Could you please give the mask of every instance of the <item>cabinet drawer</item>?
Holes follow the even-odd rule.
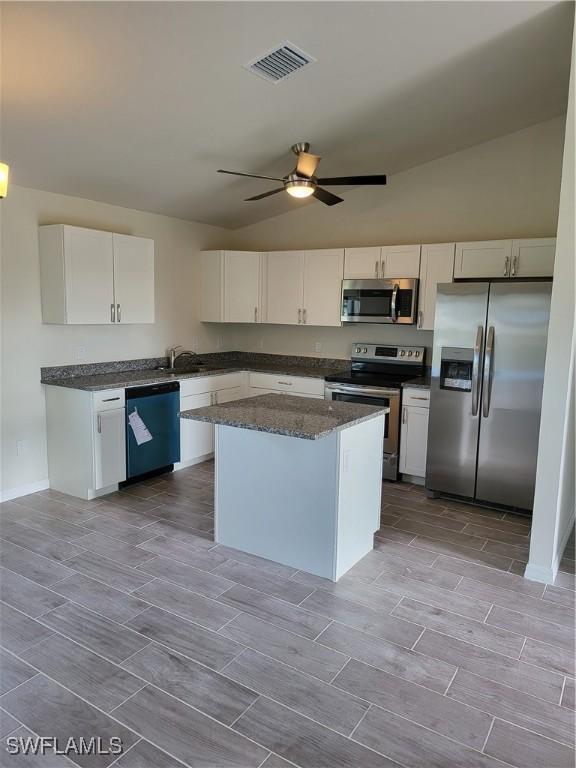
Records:
[[[180,391],[181,397],[224,389],[228,389],[241,386],[242,382],[242,373],[228,373],[228,374],[204,376],[193,378],[180,380]]]
[[[125,407],[125,392],[124,388],[123,388],[94,392],[92,396],[93,412],[100,412]]]
[[[275,375],[262,373],[250,373],[249,383],[251,388],[270,390],[289,393],[292,392],[297,392],[304,395],[324,395],[324,380],[320,379],[304,377]]]
[[[430,391],[425,389],[415,388],[403,388],[402,403],[406,406],[413,406],[427,408],[429,407],[430,395]]]

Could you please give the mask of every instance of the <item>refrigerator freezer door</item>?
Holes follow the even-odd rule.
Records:
[[[476,495],[478,500],[531,510],[533,504],[544,368],[551,293],[551,282],[508,282],[491,284],[488,312],[486,349],[484,367]]]
[[[426,488],[472,498],[475,491],[476,465],[480,412],[484,331],[486,320],[489,283],[452,283],[439,285],[437,293],[432,371],[426,478]]]

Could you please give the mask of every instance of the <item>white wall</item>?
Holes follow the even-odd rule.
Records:
[[[345,202],[330,208],[315,201],[302,205],[287,200],[289,213],[234,231],[237,247],[266,250],[281,249],[434,242],[522,237],[555,236],[557,223],[564,128],[564,117],[560,117],[467,149],[390,177],[387,187],[360,188],[342,192]],[[244,326],[228,329],[225,336],[227,345],[246,350],[314,355],[314,342],[321,341],[321,356],[348,357],[351,344],[358,336],[365,340],[431,346],[433,334],[409,328],[315,329],[311,328],[271,326]],[[375,167],[374,172],[386,170]]]
[[[525,575],[537,581],[550,582],[554,580],[566,541],[574,525],[575,505],[575,467],[574,444],[575,396],[574,365],[576,336],[575,317],[575,161],[575,93],[576,63],[573,46],[572,66],[566,128],[555,265],[544,384],[538,461],[529,563]]]
[[[216,349],[219,328],[199,323],[199,252],[203,249],[225,245],[228,235],[222,229],[71,197],[11,186],[8,197],[1,203],[3,220],[2,245],[2,415],[1,430],[2,450],[1,489],[5,496],[11,489],[44,481],[47,477],[44,396],[39,380],[41,366],[160,356],[174,343],[191,346],[196,342],[201,352]],[[111,326],[66,326],[42,325],[41,317],[38,241],[38,224],[67,223],[153,238],[155,242],[156,321],[155,325]],[[86,347],[85,360],[77,360],[78,347]],[[21,456],[16,453],[17,441],[24,441],[25,446]]]

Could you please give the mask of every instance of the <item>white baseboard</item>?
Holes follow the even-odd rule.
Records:
[[[5,490],[0,492],[0,501],[5,502],[36,492],[46,490],[49,488],[49,480],[45,479],[34,483],[31,483]]]
[[[174,464],[174,471],[178,471],[197,464],[202,463],[209,460],[214,458],[214,453],[209,453],[191,460],[180,462]]]
[[[558,572],[560,563],[569,538],[575,523],[575,512],[573,512],[560,541],[556,556],[552,565],[548,567],[544,566],[539,566],[528,563],[524,575],[526,579],[548,584],[553,584]]]

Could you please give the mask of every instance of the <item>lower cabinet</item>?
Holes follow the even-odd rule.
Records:
[[[320,398],[324,398],[324,380],[319,378],[296,376],[279,376],[274,374],[260,373],[249,373],[249,390],[250,396],[265,394],[286,394],[305,397]]]
[[[429,411],[429,392],[425,390],[405,388],[403,392],[403,400],[401,426],[399,468],[400,473],[419,478],[425,478],[427,447]]]
[[[126,479],[126,443],[125,408],[115,408],[115,409],[95,413],[93,417],[94,453],[94,489],[98,490],[112,486]]]

